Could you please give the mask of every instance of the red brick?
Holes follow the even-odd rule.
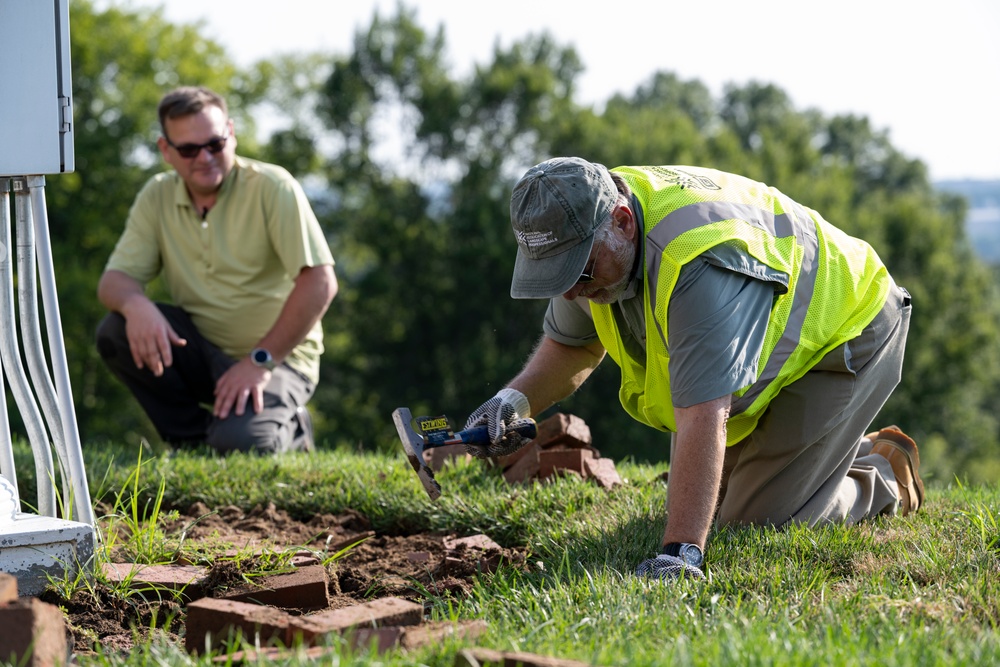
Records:
[[[503,474],[505,479],[509,483],[514,483],[527,482],[537,475],[539,467],[539,452],[541,451],[538,446],[533,443],[523,448],[525,454],[511,466],[505,470]]]
[[[326,546],[326,552],[334,554],[340,551],[351,547],[365,540],[375,536],[375,531],[368,530],[334,541],[329,542]]]
[[[14,576],[4,572],[0,572],[0,604],[15,600],[18,598],[17,580]]]
[[[433,471],[437,472],[441,470],[446,463],[453,461],[457,459],[471,460],[472,456],[467,452],[464,445],[458,444],[454,445],[447,445],[425,449],[423,453],[424,459],[427,464]]]
[[[128,582],[129,587],[134,590],[154,588],[180,592],[182,598],[189,601],[203,596],[202,584],[208,573],[208,568],[186,565],[145,565],[133,563],[103,563],[102,567],[104,574],[111,583],[118,584]]]
[[[459,538],[445,538],[443,542],[446,549],[452,550],[467,549],[477,549],[485,551],[490,550],[501,550],[500,545],[484,534],[477,534],[471,536]]]
[[[310,554],[311,555],[295,555],[290,560],[290,564],[294,567],[300,568],[313,565],[318,565],[322,562],[315,556]]]
[[[624,483],[617,471],[613,460],[609,458],[597,458],[584,461],[587,476],[593,478],[598,485],[603,488],[611,488]]]
[[[584,448],[575,448],[573,449],[550,449],[542,450],[539,454],[539,468],[538,477],[543,478],[549,477],[557,470],[565,469],[584,474],[584,460],[595,457],[592,450]]]
[[[240,632],[248,642],[265,645],[277,642],[287,645],[290,635],[289,630],[292,617],[284,611],[271,607],[235,601],[210,598],[203,598],[187,605],[185,647],[191,653],[198,653],[205,650],[206,645],[211,649],[215,649],[224,643],[233,633]]]
[[[267,576],[256,580],[254,585],[235,588],[220,597],[227,600],[253,602],[263,605],[270,605],[282,608],[308,610],[323,609],[329,606],[328,591],[329,579],[325,568],[321,565],[311,565],[295,569],[291,572]]]
[[[350,645],[355,648],[367,648],[375,639],[377,650],[381,652],[398,646],[404,650],[411,650],[431,645],[437,645],[449,638],[475,640],[487,630],[487,622],[480,620],[454,622],[446,621],[429,622],[416,626],[392,626],[377,629],[365,628],[352,631],[349,636]],[[337,646],[324,646],[320,645],[293,649],[281,647],[262,648],[258,650],[237,651],[231,654],[214,658],[213,662],[232,664],[262,664],[267,661],[288,662],[300,657],[304,657],[319,664],[331,664],[323,658],[339,654],[341,649]]]
[[[563,445],[574,448],[585,447],[592,444],[592,438],[589,426],[580,418],[574,415],[567,415],[563,413],[558,413],[539,423],[536,438],[532,441],[541,448],[545,449],[557,445]]]
[[[417,625],[423,620],[423,606],[399,598],[389,597],[375,600],[359,605],[338,609],[325,611],[292,619],[292,634],[301,634],[306,643],[312,643],[313,638],[332,633],[341,633],[352,628],[363,627],[383,627],[397,625]]]
[[[451,557],[446,557],[443,561],[441,567],[441,571],[446,574],[457,574],[466,570],[465,561],[459,558]]]
[[[570,667],[590,667],[588,663],[521,652],[502,652],[489,649],[475,648],[461,651],[457,656],[454,663],[455,667]]]
[[[499,457],[494,457],[486,460],[498,465],[503,470],[507,470],[523,457],[532,451],[531,444],[535,441],[533,440],[511,453],[507,455]],[[534,451],[538,451],[536,447]]]
[[[250,665],[269,664],[269,661],[280,661],[288,663],[295,663],[303,657],[318,664],[336,664],[336,660],[319,662],[320,660],[329,656],[338,656],[341,650],[339,646],[313,646],[299,649],[293,649],[281,647],[266,647],[259,650],[234,651],[233,653],[214,657],[211,662],[229,665],[249,664]]]
[[[379,654],[399,645],[402,638],[406,632],[405,628],[398,626],[390,626],[388,627],[369,628],[361,627],[352,629],[346,632],[348,643],[352,648],[366,650],[374,645],[375,649]]]
[[[451,622],[442,621],[425,623],[415,627],[408,627],[402,638],[400,645],[405,649],[412,649],[434,644],[438,644],[451,637],[473,641],[487,631],[487,622],[479,620]]]
[[[57,607],[32,597],[7,601],[0,606],[0,654],[0,663],[37,667],[69,664],[69,643],[63,612]]]

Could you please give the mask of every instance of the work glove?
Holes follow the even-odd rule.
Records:
[[[704,579],[705,576],[701,569],[693,565],[686,563],[677,557],[665,554],[661,554],[656,557],[642,561],[636,568],[635,576],[671,581],[685,577],[693,579]]]
[[[487,426],[490,442],[489,446],[466,445],[466,450],[475,457],[486,458],[504,456],[518,450],[529,441],[513,430],[529,420],[521,416],[531,412],[527,397],[519,391],[511,388],[504,388],[474,411],[467,420],[464,428],[469,429],[480,426]]]

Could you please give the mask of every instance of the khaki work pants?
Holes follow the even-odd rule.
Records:
[[[899,381],[911,311],[910,299],[906,291],[893,285],[883,310],[859,336],[828,353],[819,364],[776,396],[753,433],[726,451],[717,520],[721,524],[783,525],[791,522],[813,525],[832,522],[854,523],[871,516],[895,513],[898,502],[895,479],[887,459],[870,453],[871,444],[863,436]]]

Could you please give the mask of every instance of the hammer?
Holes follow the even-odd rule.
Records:
[[[414,428],[412,415],[408,408],[398,408],[391,414],[408,460],[431,499],[436,500],[441,494],[441,486],[434,477],[433,470],[427,465],[423,455],[425,449],[449,445],[462,444],[479,449],[475,454],[479,459],[504,455],[515,451],[537,435],[537,426],[533,419],[521,419],[514,422],[504,435],[499,445],[493,445],[490,440],[487,426],[479,426],[453,433],[446,417],[421,417],[416,420],[418,428]]]

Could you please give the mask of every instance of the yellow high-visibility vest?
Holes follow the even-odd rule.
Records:
[[[706,250],[719,244],[735,242],[754,258],[787,277],[787,291],[775,299],[768,322],[755,382],[735,392],[727,429],[727,445],[735,444],[752,432],[764,410],[781,389],[802,376],[828,352],[856,336],[873,320],[885,303],[892,280],[871,245],[845,234],[812,210],[797,203],[774,188],[747,178],[710,169],[686,166],[635,167],[623,166],[611,170],[625,179],[642,208],[644,236],[644,303],[646,342],[645,359],[629,356],[609,305],[590,304],[600,341],[621,369],[620,401],[634,419],[660,430],[677,431],[670,390],[667,309],[681,268]]]

